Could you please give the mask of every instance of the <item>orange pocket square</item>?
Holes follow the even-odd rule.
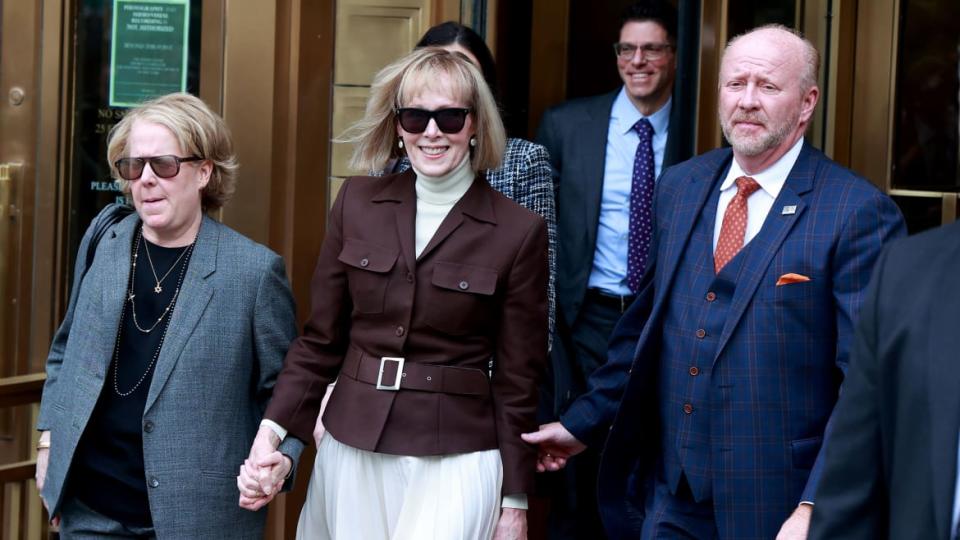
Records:
[[[776,282],[776,286],[781,286],[796,283],[808,282],[810,279],[809,277],[804,275],[793,273],[788,273],[781,276]]]

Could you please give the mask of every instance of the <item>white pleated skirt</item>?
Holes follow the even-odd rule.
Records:
[[[383,454],[357,449],[339,442],[328,432],[324,436],[318,449],[305,503],[300,516],[297,533],[297,540],[486,540],[492,537],[500,512],[500,495],[503,471],[499,451],[495,449],[462,454],[417,457]]]

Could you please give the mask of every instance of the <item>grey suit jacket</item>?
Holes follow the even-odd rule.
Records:
[[[551,108],[544,114],[536,140],[545,147],[550,157],[555,192],[557,220],[557,259],[556,298],[557,316],[569,328],[575,321],[585,294],[595,251],[604,176],[607,139],[611,110],[620,88],[612,93],[572,100]],[[668,135],[663,164],[664,169],[686,157],[672,131]],[[670,126],[676,125],[680,107],[675,105],[671,112]]]
[[[142,421],[153,424],[143,437],[145,478],[154,525],[158,538],[261,538],[266,511],[254,513],[239,508],[236,475],[250,448],[290,342],[296,335],[295,312],[281,257],[208,217],[204,217],[176,307],[173,313],[148,394]],[[130,270],[131,244],[139,218],[133,213],[105,233],[83,283],[74,283],[69,312],[53,339],[46,367],[47,375],[37,429],[51,431],[50,459],[43,494],[54,515],[59,511],[76,447],[101,393],[110,387],[104,384],[113,353],[120,314]],[[297,460],[303,443],[289,436],[280,450]],[[78,253],[86,253],[91,234],[88,229]]]

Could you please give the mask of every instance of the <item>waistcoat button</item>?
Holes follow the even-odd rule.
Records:
[[[697,338],[703,339],[706,335],[706,331],[703,329],[698,329],[695,334]]]
[[[693,412],[693,406],[688,403],[683,405],[683,412],[689,415]]]

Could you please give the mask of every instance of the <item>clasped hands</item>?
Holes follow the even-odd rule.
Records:
[[[247,510],[256,511],[270,502],[280,491],[286,478],[293,466],[291,459],[277,450],[281,441],[275,432],[267,426],[261,426],[251,447],[250,454],[241,466],[237,480],[237,485],[240,493],[239,506]]]

